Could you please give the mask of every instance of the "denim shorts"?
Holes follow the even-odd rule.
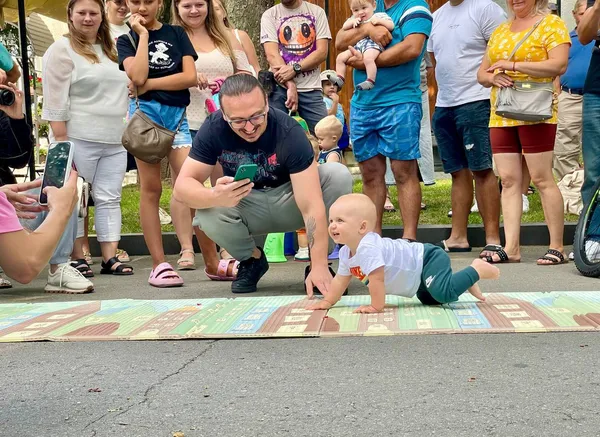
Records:
[[[402,103],[393,106],[364,109],[351,104],[351,122],[350,133],[353,150],[357,162],[363,162],[378,155],[382,155],[393,160],[411,161],[421,157],[419,146],[420,129],[422,114],[422,103]]]
[[[149,101],[139,100],[140,110],[154,122],[172,131],[175,131],[182,117],[184,118],[174,140],[172,147],[174,149],[185,147],[191,147],[192,143],[192,137],[191,137],[187,118],[184,114],[186,108],[182,107],[169,106],[158,102],[154,100]],[[135,99],[130,99],[129,112],[131,115],[136,111],[136,104]]]
[[[490,100],[482,100],[453,107],[436,107],[432,120],[434,133],[443,167],[445,173],[454,173],[463,169],[469,169],[473,171],[481,171],[493,168],[489,126],[490,114]]]

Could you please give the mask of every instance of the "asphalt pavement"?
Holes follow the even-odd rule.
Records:
[[[386,337],[266,339],[260,340],[105,342],[0,344],[0,367],[4,376],[0,398],[0,436],[364,436],[545,436],[600,435],[598,408],[600,339],[598,333],[562,333],[558,334],[505,334],[423,335]],[[45,275],[31,284],[0,292],[0,303],[129,298],[196,298],[232,296],[228,284],[208,281],[200,270],[183,273],[187,285],[181,289],[155,290],[146,284],[151,265],[147,256],[132,260],[137,273],[132,277],[96,276],[96,292],[85,296],[52,295],[43,293]],[[500,280],[481,283],[484,292],[600,290],[600,280],[580,277],[573,264],[548,267],[535,267],[534,260],[545,252],[543,247],[526,247],[522,264],[503,265]],[[292,262],[273,266],[262,282],[258,295],[300,295],[304,264]],[[477,253],[452,255],[454,268],[465,267]],[[350,294],[365,294],[366,289],[354,280]]]

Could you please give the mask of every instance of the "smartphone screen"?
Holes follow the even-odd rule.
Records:
[[[47,204],[47,197],[43,192],[46,187],[51,186],[61,188],[64,184],[70,172],[71,166],[71,154],[72,142],[59,142],[57,143],[52,143],[49,147],[42,183],[40,197],[40,204]]]

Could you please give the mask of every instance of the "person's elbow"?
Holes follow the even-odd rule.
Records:
[[[409,60],[414,60],[418,58],[421,54],[423,50],[423,45],[421,44],[410,44],[407,49],[406,54]]]
[[[4,272],[7,276],[16,281],[22,284],[28,284],[38,277],[41,270],[33,267],[38,264],[35,260],[29,260],[31,261],[18,264],[13,268],[3,266]]]
[[[12,83],[16,83],[20,78],[21,77],[21,73],[17,64],[15,63],[10,71],[7,72],[7,78],[8,82]]]
[[[136,87],[140,87],[144,85],[146,83],[147,77],[146,75],[138,74],[132,74],[130,77],[131,81]]]
[[[578,26],[576,30],[579,41],[582,45],[586,45],[593,41],[597,34],[597,32],[591,31],[586,27],[581,25],[579,26]]]
[[[172,194],[174,199],[178,201],[179,202],[186,204],[187,196],[186,189],[185,178],[181,177],[178,177],[175,183]]]
[[[565,61],[560,63],[557,67],[557,71],[556,76],[560,76],[564,74],[565,73],[567,69],[568,62],[566,59]]]

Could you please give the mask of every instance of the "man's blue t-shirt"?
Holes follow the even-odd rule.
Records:
[[[420,64],[426,46],[425,42],[423,51],[419,57],[409,62],[393,67],[378,69],[375,88],[367,91],[355,91],[351,104],[357,107],[366,109],[396,105],[400,103],[421,103],[422,95],[420,88]],[[395,25],[392,35],[392,42],[385,48],[388,49],[404,40],[408,35],[417,33],[424,34],[427,38],[431,31],[433,19],[426,0],[400,0],[387,10],[383,0],[377,0],[376,12],[385,12],[391,17]],[[353,78],[355,85],[368,79],[365,71],[354,70]]]
[[[3,71],[7,72],[13,69],[14,63],[10,54],[4,45],[0,44],[0,69],[5,70]]]
[[[561,86],[563,86],[573,90],[583,90],[586,77],[589,67],[595,42],[592,41],[586,45],[582,45],[578,38],[576,30],[573,30],[570,34],[571,42],[571,46],[569,50],[569,54],[567,70],[560,78]]]

